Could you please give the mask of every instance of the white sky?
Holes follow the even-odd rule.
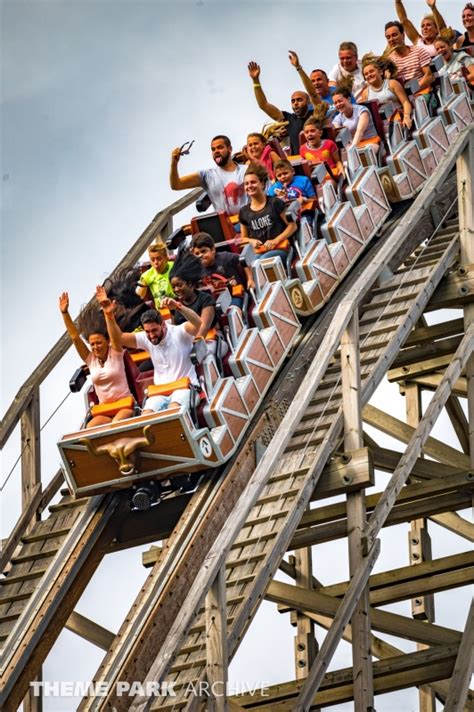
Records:
[[[209,140],[217,133],[228,133],[236,149],[242,145],[248,132],[261,129],[267,118],[256,106],[245,65],[253,58],[262,65],[261,81],[270,102],[288,109],[290,93],[301,86],[296,73],[287,60],[287,49],[296,50],[305,69],[331,68],[337,59],[337,45],[351,39],[359,45],[359,54],[384,49],[383,25],[396,16],[392,1],[352,2],[309,0],[262,0],[258,3],[242,0],[175,0],[172,4],[163,0],[1,0],[2,181],[1,268],[2,414],[20,386],[63,331],[57,307],[58,293],[69,289],[74,315],[159,210],[180,196],[169,189],[167,177],[171,149],[187,140],[197,139],[191,154],[179,164],[184,174],[210,165]],[[293,678],[292,631],[285,616],[264,617],[274,608],[266,603],[258,619],[265,618],[265,638],[259,625],[254,626],[232,668],[234,680],[265,680],[273,683]],[[118,554],[105,562],[77,608],[115,631],[146,574],[137,550]],[[90,679],[102,657],[100,652],[67,631],[62,634],[45,666],[46,679]],[[78,395],[71,398],[46,430],[49,446],[43,447],[44,482],[55,472],[60,461],[54,444],[68,423],[76,423],[83,403]],[[67,382],[78,361],[71,352],[42,391],[42,423],[67,393]],[[341,548],[334,544],[318,553],[316,575],[328,584],[346,577]],[[3,494],[1,537],[7,536],[19,513],[19,472],[16,468]],[[451,623],[461,629],[467,608],[462,592],[440,593],[441,611],[453,611]],[[416,693],[405,692],[376,698],[378,712],[416,708]],[[117,593],[113,610],[106,603],[107,581],[124,569],[137,586]],[[406,527],[399,528],[404,543],[395,557],[390,546],[383,550],[377,571],[407,563]],[[444,531],[435,547],[435,557],[459,551],[459,541]],[[459,27],[462,4],[445,0],[439,5],[448,23]],[[5,450],[2,483],[17,456],[17,438]],[[423,2],[405,3],[410,16],[417,25],[427,9]],[[74,701],[47,699],[44,710],[74,710]],[[347,646],[340,647],[331,667],[349,666]],[[408,603],[396,608],[408,614]],[[403,400],[398,411],[403,418]]]

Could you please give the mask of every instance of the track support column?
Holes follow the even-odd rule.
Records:
[[[225,712],[226,707],[227,666],[228,662],[227,645],[227,625],[226,602],[225,571],[222,566],[206,596],[205,608],[206,612],[206,647],[207,669],[207,681],[209,685],[209,696],[206,703],[206,709],[212,712]]]
[[[352,317],[341,339],[341,364],[344,429],[344,446],[347,453],[363,447],[363,436],[361,402],[360,398],[361,388],[359,346],[358,311]],[[369,613],[369,590],[367,585],[361,596],[351,620],[353,640],[352,648],[353,658],[354,709],[358,712],[369,712],[373,710],[373,677],[371,651],[371,633]],[[351,577],[363,560],[362,539],[366,525],[365,490],[347,495],[347,511],[349,550],[349,563]]]

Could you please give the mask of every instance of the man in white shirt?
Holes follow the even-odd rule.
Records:
[[[340,79],[348,76],[352,76],[354,80],[352,87],[352,93],[357,101],[366,85],[362,72],[362,68],[361,63],[358,59],[358,52],[356,44],[352,42],[342,42],[339,48],[339,63],[334,66],[329,73],[329,86],[335,86]]]
[[[144,332],[125,333],[121,331],[114,317],[115,306],[107,296],[104,288],[98,287],[96,291],[97,298],[107,319],[108,328],[125,347],[143,349],[149,352],[154,368],[154,384],[159,385],[171,383],[187,377],[192,384],[199,384],[195,369],[190,357],[195,337],[201,326],[201,320],[198,314],[175,299],[163,298],[161,307],[180,312],[188,321],[179,325],[169,324],[164,321],[159,311],[151,308],[140,317]],[[150,396],[146,401],[143,413],[157,412],[173,407],[189,408],[190,390],[181,388],[173,391],[168,395]]]
[[[247,199],[243,186],[244,176],[247,166],[239,164],[232,160],[232,148],[230,140],[227,136],[220,135],[213,138],[211,142],[211,151],[213,159],[216,164],[215,168],[206,169],[183,176],[179,176],[178,169],[178,164],[182,154],[180,148],[175,148],[172,152],[170,174],[170,187],[174,190],[182,190],[200,187],[206,191],[215,210],[225,212],[229,215],[238,214],[241,207],[246,204]]]

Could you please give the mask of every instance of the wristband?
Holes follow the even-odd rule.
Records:
[[[254,88],[260,88],[261,86],[261,84],[259,83],[254,82],[253,84]]]
[[[298,72],[302,70],[302,66],[300,65],[298,65],[295,67]]]

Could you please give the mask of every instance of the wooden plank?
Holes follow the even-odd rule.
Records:
[[[344,447],[347,452],[359,449],[363,446],[361,398],[361,385],[359,351],[358,310],[355,311],[341,339],[341,368],[344,432]],[[352,652],[353,658],[353,681],[354,707],[357,712],[364,712],[373,707],[373,687],[372,660],[370,652],[370,640],[369,593],[367,585],[360,596],[351,618],[351,623],[353,638]],[[347,494],[348,545],[349,549],[349,564],[350,574],[354,575],[357,570],[363,563],[362,538],[366,523],[365,491]]]
[[[474,524],[466,520],[455,512],[449,512],[430,516],[430,519],[444,527],[450,531],[461,536],[471,542],[474,542]]]
[[[446,645],[459,644],[461,639],[461,633],[438,625],[420,621],[411,618],[372,607],[370,613],[373,628],[379,632],[410,640],[423,642],[428,645]],[[307,614],[312,613],[327,615],[334,619],[339,607],[341,599],[321,593],[315,589],[310,591],[277,581],[272,581],[269,585],[265,594],[266,599],[275,603],[279,604],[279,612],[284,613],[294,609],[303,611]]]
[[[363,418],[365,422],[375,427],[385,433],[405,443],[409,443],[415,431],[415,429],[372,405],[368,404],[363,409]],[[469,458],[464,454],[440,441],[432,437],[428,437],[423,447],[425,454],[439,461],[454,467],[464,470],[468,470],[470,466]]]
[[[464,322],[462,318],[459,318],[429,326],[425,326],[414,329],[410,334],[405,343],[405,347],[409,347],[432,342],[438,339],[451,337],[459,334],[460,335],[464,333]]]
[[[470,679],[473,671],[474,663],[474,601],[472,601],[467,618],[464,632],[458,652],[449,689],[448,695],[444,709],[444,712],[462,712],[466,700]]]
[[[454,430],[457,436],[462,449],[465,454],[469,455],[469,425],[463,409],[457,397],[452,395],[448,400],[446,404],[446,410]]]
[[[295,712],[303,712],[308,709],[325,673],[343,633],[355,609],[357,603],[366,585],[372,568],[378,556],[381,542],[377,541],[370,552],[354,573],[348,589],[338,609],[334,619],[333,625],[324,640],[319,652],[307,678],[302,687],[295,704]]]
[[[401,655],[374,663],[374,689],[376,694],[383,694],[388,692],[442,679],[449,676],[453,668],[457,647],[443,646],[444,647]],[[235,698],[246,710],[259,710],[263,712],[292,712],[299,709],[298,702],[302,684],[299,680],[270,686],[265,692],[265,696],[253,695],[240,695]],[[329,706],[340,705],[351,700],[353,692],[350,680],[352,671],[349,667],[326,674],[322,680],[319,691],[309,701],[306,710],[313,709],[313,705]]]
[[[442,281],[435,291],[426,308],[425,312],[447,308],[457,307],[468,304],[472,304],[474,300],[474,265],[465,265],[456,272],[444,277]]]
[[[316,656],[318,648],[314,632],[314,623],[310,618],[297,611],[296,620],[297,633],[294,639],[295,663],[295,675],[296,679],[301,679],[306,678]],[[295,573],[295,580],[297,586],[311,589],[313,576],[312,573],[312,563],[311,548],[308,547],[298,551],[291,557]]]
[[[432,499],[435,507],[434,498],[449,493],[454,493],[458,494],[464,490],[467,494],[466,502],[472,494],[474,487],[474,482],[470,472],[462,472],[440,479],[425,480],[412,483],[404,487],[400,493],[391,515],[404,504],[412,505],[419,500],[427,500]],[[298,531],[320,524],[326,524],[346,517],[346,502],[338,502],[333,504],[315,508],[305,512],[298,527]],[[382,495],[381,491],[366,497],[366,506],[368,511],[372,511]]]
[[[222,566],[213,584],[207,593],[205,605],[206,611],[206,667],[207,681],[210,687],[210,692],[206,702],[206,708],[211,712],[226,712],[226,689],[228,673],[227,632],[225,570]]]
[[[427,390],[436,390],[442,378],[443,373],[435,373],[435,374],[419,376],[411,379],[412,382],[417,383]],[[456,396],[465,397],[467,396],[467,378],[462,377],[453,384],[452,394]]]
[[[417,478],[425,480],[440,479],[447,479],[459,473],[459,469],[453,466],[422,458],[418,458],[415,463],[412,470],[412,475]],[[402,453],[392,450],[386,448],[372,447],[371,452],[375,468],[386,472],[393,473],[402,457]],[[465,475],[468,475],[469,470],[465,467]]]
[[[409,543],[410,565],[416,565],[427,559],[431,559],[431,546],[425,518],[411,520],[408,538]],[[416,428],[422,417],[421,388],[416,384],[407,383],[405,389],[407,423]],[[434,601],[432,595],[424,596],[412,597],[411,606],[412,614],[414,618],[426,620],[432,623],[434,619]],[[419,712],[436,712],[436,702],[433,688],[426,686],[420,686],[418,690],[419,704]],[[417,643],[417,650],[425,649],[426,645]],[[450,342],[449,349],[454,345]],[[452,342],[452,338],[445,341]],[[457,343],[455,349],[460,344]],[[415,350],[419,352],[420,348]]]
[[[398,495],[410,474],[412,466],[420,455],[429,438],[429,434],[451,392],[451,385],[459,376],[472,352],[474,344],[474,323],[467,331],[456,353],[454,360],[447,368],[442,380],[431,401],[419,425],[414,431],[406,450],[385,491],[383,496],[379,501],[369,520],[366,531],[367,551],[371,548]]]
[[[35,388],[30,399],[27,404],[21,418],[21,471],[22,493],[22,510],[27,508],[37,484],[41,484],[40,428],[40,411],[39,388]],[[27,526],[27,531],[33,522],[38,520],[39,514],[35,512],[32,517],[32,521]]]
[[[116,636],[107,629],[75,611],[73,611],[70,615],[65,625],[66,628],[89,642],[106,651],[110,648]]]
[[[13,555],[16,548],[25,532],[28,525],[32,519],[42,500],[41,484],[37,483],[31,493],[29,504],[23,511],[8,539],[5,541],[0,558],[0,572],[4,572],[3,571]]]
[[[406,380],[433,373],[443,369],[449,365],[453,358],[454,352],[450,353],[434,358],[419,361],[397,368],[390,369],[387,374],[388,382],[393,382]]]

